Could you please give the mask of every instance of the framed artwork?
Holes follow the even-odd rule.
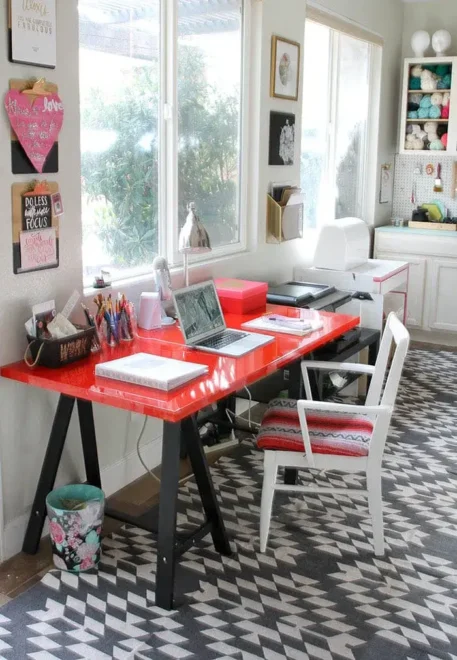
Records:
[[[9,58],[11,62],[50,68],[56,68],[56,0],[8,0],[9,6]]]
[[[275,35],[272,36],[271,61],[270,94],[273,97],[297,101],[298,97],[300,70],[300,44]]]
[[[272,111],[270,115],[269,158],[269,165],[289,166],[294,164],[295,156],[295,114]]]

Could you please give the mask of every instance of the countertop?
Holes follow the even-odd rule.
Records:
[[[406,234],[426,235],[430,236],[431,235],[443,237],[447,237],[457,239],[457,231],[436,230],[432,229],[423,229],[404,227],[395,227],[391,225],[376,228],[376,232],[386,233],[391,232]]]

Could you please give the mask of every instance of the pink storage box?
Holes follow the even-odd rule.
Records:
[[[268,284],[264,282],[260,282],[250,281],[232,278],[220,278],[215,280],[216,287],[222,308],[225,313],[246,314],[254,310],[265,308],[268,288]]]

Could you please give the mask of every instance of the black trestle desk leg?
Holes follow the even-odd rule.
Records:
[[[77,403],[81,437],[82,443],[85,466],[86,476],[88,484],[96,487],[101,488],[101,480],[96,437],[92,402],[78,399]]]
[[[162,459],[158,530],[156,588],[156,605],[166,610],[171,610],[173,606],[174,580],[176,557],[176,528],[180,465],[181,433],[182,423],[176,423],[164,422],[162,450]]]
[[[34,555],[38,550],[46,514],[46,497],[53,488],[61,458],[75,402],[73,397],[61,395],[58,404],[38,484],[23,544],[23,552]]]
[[[186,444],[189,457],[207,520],[212,524],[212,538],[216,551],[227,556],[231,556],[232,552],[227,534],[219,506],[214,486],[211,477],[206,457],[194,418],[187,418],[183,423],[183,434],[186,440]]]

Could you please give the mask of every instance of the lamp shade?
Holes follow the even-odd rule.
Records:
[[[179,252],[186,254],[197,254],[211,251],[211,242],[208,233],[204,227],[196,214],[196,207],[194,203],[190,203],[188,207],[189,212],[184,225],[180,232],[179,239]]]

